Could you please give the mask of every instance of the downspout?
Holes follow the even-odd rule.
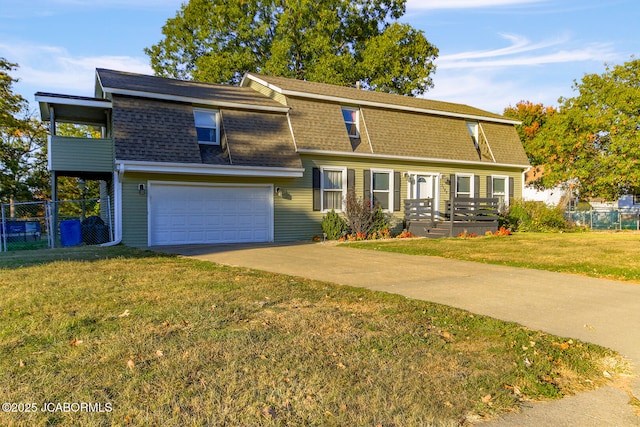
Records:
[[[114,224],[115,230],[114,241],[98,245],[104,247],[114,246],[120,244],[122,240],[122,179],[124,172],[124,167],[120,164],[116,164],[116,170],[113,174],[114,184]]]

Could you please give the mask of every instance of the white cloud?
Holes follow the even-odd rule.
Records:
[[[509,6],[518,6],[545,2],[549,0],[407,0],[407,9],[461,9],[498,7]]]
[[[580,45],[566,36],[538,42],[532,42],[525,37],[506,33],[503,37],[509,42],[508,46],[487,50],[462,52],[449,55],[443,55],[436,60],[437,72],[434,77],[435,88],[428,92],[427,97],[437,99],[467,104],[501,114],[504,108],[523,100],[552,105],[557,104],[557,97],[571,95],[570,89],[571,83],[579,75],[567,75],[566,65],[573,70],[577,63],[585,63],[585,68],[592,64],[617,59],[619,55],[613,49],[613,45],[609,43],[595,43]],[[559,74],[566,75],[566,86],[558,88],[558,79],[552,84],[539,76]],[[528,67],[526,71],[521,70]]]
[[[16,91],[31,102],[36,91],[63,93],[67,94],[87,96],[94,96],[95,68],[107,68],[146,74],[153,74],[146,57],[116,56],[92,56],[74,57],[66,49],[56,46],[38,45],[16,42],[18,43],[0,43],[0,57],[10,58],[11,62],[18,63],[19,67],[12,75],[20,80],[15,86]]]
[[[511,34],[503,34],[502,37],[512,43],[507,47],[490,50],[476,51],[470,51],[440,56],[436,62],[439,69],[472,68],[501,68],[521,66],[533,66],[558,63],[572,63],[586,61],[596,61],[601,62],[617,58],[618,54],[614,52],[612,43],[593,43],[578,47],[572,47],[570,38],[564,36],[556,39],[533,43],[525,37]]]

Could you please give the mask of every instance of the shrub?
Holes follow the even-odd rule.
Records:
[[[337,240],[347,233],[347,224],[343,218],[337,213],[333,209],[325,215],[322,220],[322,230],[326,235],[327,239],[332,240]]]
[[[373,230],[374,224],[374,210],[372,210],[370,202],[357,197],[354,192],[350,191],[347,197],[346,210],[345,217],[351,234],[358,234],[366,236],[370,234]]]
[[[570,227],[564,216],[563,209],[558,207],[550,207],[542,202],[535,202],[513,201],[507,211],[501,215],[501,225],[513,231],[548,232],[568,230]]]
[[[377,206],[374,210],[372,218],[372,226],[370,231],[373,233],[378,233],[389,229],[389,215],[384,213],[381,207]]]

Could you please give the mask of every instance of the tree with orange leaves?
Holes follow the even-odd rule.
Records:
[[[615,201],[622,195],[640,192],[640,60],[633,59],[621,65],[607,66],[603,74],[586,74],[580,82],[575,81],[573,88],[577,95],[570,98],[560,98],[560,110],[551,113],[530,103],[523,103],[522,107],[514,109],[512,116],[522,121],[521,136],[532,165],[544,165],[544,175],[541,180],[542,186],[550,188],[563,183],[572,182],[581,197],[597,197]]]

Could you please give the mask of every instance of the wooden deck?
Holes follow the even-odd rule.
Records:
[[[419,236],[436,238],[445,237],[454,237],[465,232],[469,234],[483,235],[488,231],[495,232],[498,228],[498,221],[499,217],[498,208],[499,202],[497,198],[455,198],[446,202],[446,209],[444,213],[437,212],[432,199],[408,199],[404,201],[405,228],[412,233]]]

